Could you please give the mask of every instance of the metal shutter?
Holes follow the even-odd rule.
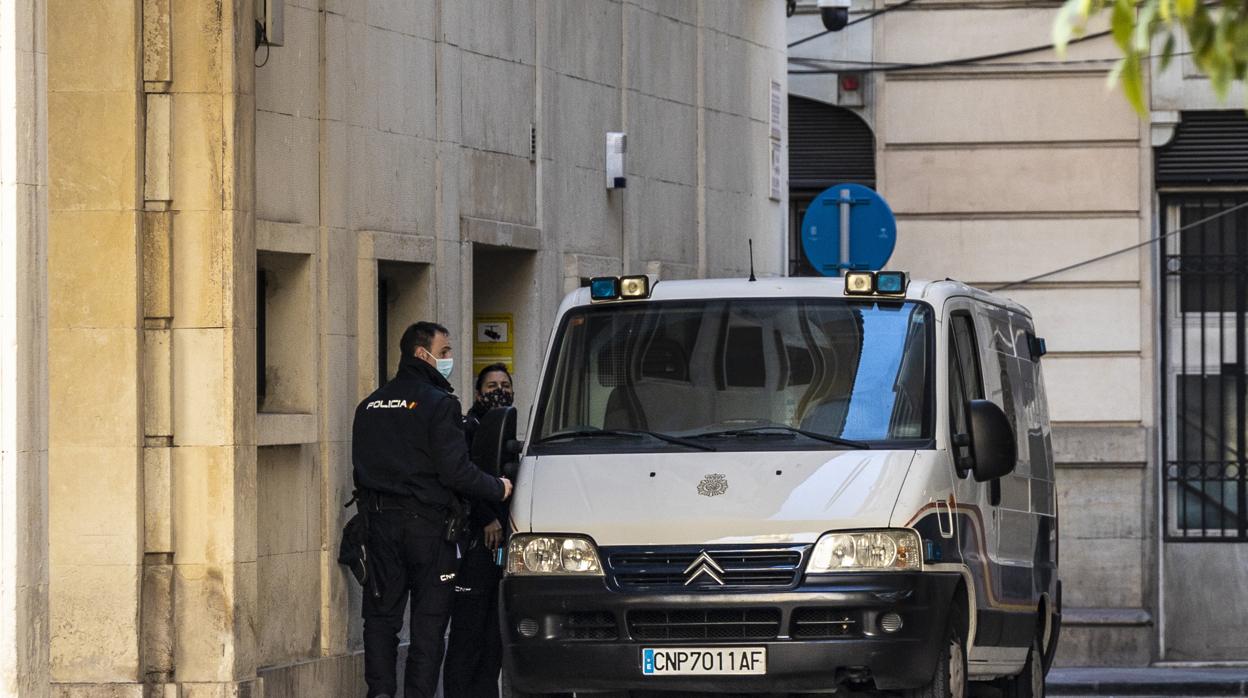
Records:
[[[794,96],[789,96],[789,180],[791,190],[821,190],[838,183],[857,183],[872,187],[875,185],[875,145],[873,133],[863,120],[849,110]]]
[[[1183,112],[1174,137],[1168,145],[1155,149],[1156,182],[1158,186],[1173,185],[1248,184],[1248,118],[1242,110],[1198,111]]]

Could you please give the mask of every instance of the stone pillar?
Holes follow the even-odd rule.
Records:
[[[256,331],[254,202],[255,198],[254,3],[250,0],[169,0],[170,108],[171,311],[169,320],[171,351],[171,504],[173,679],[179,684],[182,698],[262,695],[262,683],[256,680],[256,394],[255,361]]]
[[[46,266],[47,205],[47,72],[43,0],[0,0],[0,307],[0,695],[24,698],[48,696],[47,439],[47,289]]]

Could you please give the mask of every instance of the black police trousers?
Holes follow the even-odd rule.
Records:
[[[406,608],[410,599],[410,642],[405,671],[404,698],[432,698],[436,692],[444,648],[443,641],[451,606],[457,562],[455,544],[445,541],[441,525],[403,510],[383,510],[369,513],[368,548],[370,568],[376,576],[379,598],[365,590],[363,603],[365,674],[369,698],[382,695],[397,696],[397,650]]]
[[[446,660],[443,672],[443,693],[445,698],[498,698],[502,654],[498,600],[498,584],[501,572],[494,562],[494,555],[478,538],[469,546],[463,557],[454,595]]]

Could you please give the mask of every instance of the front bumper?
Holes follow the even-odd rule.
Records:
[[[505,666],[515,687],[526,692],[585,692],[636,689],[730,692],[741,691],[796,692],[830,691],[845,682],[872,683],[881,690],[924,686],[931,678],[944,639],[949,602],[960,578],[956,573],[922,573],[861,573],[828,575],[783,592],[712,592],[628,593],[611,590],[602,578],[573,579],[522,577],[504,579],[500,588]],[[761,676],[645,676],[641,669],[641,654],[644,647],[709,647],[766,647],[767,673]],[[748,609],[747,618],[776,620],[773,633],[763,624],[750,625],[743,638],[735,626],[715,624]],[[888,634],[879,627],[882,615],[895,611],[903,620],[902,629]],[[665,631],[655,618],[674,617]],[[701,630],[693,620],[701,615],[709,619]],[[665,632],[680,639],[658,639]]]

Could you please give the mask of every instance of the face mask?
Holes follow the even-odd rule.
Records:
[[[445,359],[434,357],[432,353],[422,347],[421,349],[432,358],[433,358],[436,364],[436,369],[444,378],[449,379],[453,369],[454,362],[453,358],[447,358]]]
[[[438,358],[436,361],[436,367],[438,371],[444,378],[449,379],[452,373],[454,364],[453,358],[448,358],[444,359]]]
[[[485,393],[479,398],[478,402],[489,409],[511,406],[514,401],[514,395],[510,392],[506,391],[501,388],[498,388],[489,392]]]

